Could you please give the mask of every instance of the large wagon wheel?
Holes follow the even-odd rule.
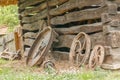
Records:
[[[53,42],[54,38],[54,31],[49,27],[47,28],[40,33],[37,37],[30,50],[28,53],[28,58],[27,56],[26,64],[30,66],[41,65],[43,61],[45,58],[45,57],[49,50]]]
[[[77,64],[77,66],[82,66],[80,65],[85,64],[88,59],[90,52],[91,43],[90,40],[89,36],[83,32],[80,32],[74,39],[71,46],[69,57],[70,63],[75,64]]]
[[[88,65],[90,69],[94,69],[98,66],[101,66],[103,62],[105,53],[104,52],[104,47],[100,45],[96,45],[93,49],[90,56],[89,60],[89,64]]]

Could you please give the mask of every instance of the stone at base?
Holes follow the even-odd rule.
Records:
[[[120,64],[102,64],[102,66],[100,66],[104,69],[115,70],[116,70],[120,69]]]

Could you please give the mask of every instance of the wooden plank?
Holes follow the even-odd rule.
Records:
[[[106,43],[113,48],[116,48],[120,47],[120,31],[112,31],[107,35],[106,36],[107,40],[106,38]]]
[[[99,33],[95,33],[88,36],[90,36],[92,46],[90,47],[92,48],[96,45],[100,45],[105,46],[106,44],[106,43],[104,39],[103,33],[101,32],[97,32]]]
[[[26,1],[18,7],[21,9],[26,9],[24,8],[28,7],[32,5],[36,5],[34,4],[40,3],[46,0],[28,0]]]
[[[30,32],[28,32],[24,34],[23,37],[26,38],[36,38],[36,37],[38,33]]]
[[[14,40],[14,33],[12,32],[13,33],[9,33],[9,34],[4,36],[6,44],[7,43],[8,43]]]
[[[69,34],[78,34],[80,32],[91,33],[95,32],[102,31],[103,27],[102,23],[93,23],[95,24],[90,24],[77,26],[73,26],[69,28],[54,28],[57,33],[62,34],[68,35]]]
[[[33,39],[24,39],[24,45],[31,46],[32,46],[32,45],[35,40]]]
[[[3,46],[0,45],[0,52],[4,51],[3,50]]]
[[[108,13],[105,13],[101,14],[101,20],[103,24],[105,24],[111,21],[111,20]]]
[[[33,31],[36,30],[41,30],[45,25],[46,27],[45,21],[44,20],[40,20],[38,21],[33,23],[25,24],[23,25],[22,29],[25,30]]]
[[[76,36],[74,35],[62,35],[58,37],[58,41],[60,41],[52,47],[58,48],[62,47],[66,47],[70,48],[71,45],[74,37]]]
[[[65,24],[71,22],[80,21],[92,19],[101,18],[101,14],[108,11],[107,10],[108,8],[106,6],[102,6],[104,7],[101,7],[97,9],[91,9],[79,11],[73,12],[66,14],[63,16],[58,16],[51,19],[51,24],[56,25],[61,24]]]
[[[4,45],[3,44],[3,36],[0,36],[0,46]]]
[[[16,53],[15,42],[16,41],[12,41],[8,43],[6,43],[6,48],[8,48],[10,52]]]
[[[48,53],[52,55],[54,59],[58,61],[65,60],[69,60],[69,52],[56,51],[52,51],[51,53]]]
[[[109,3],[108,6],[108,13],[112,15],[118,14],[117,13],[117,8],[118,8],[117,4],[113,3]]]
[[[33,14],[41,11],[45,9],[46,9],[47,6],[45,1],[44,3],[42,3],[39,5],[32,8],[26,9],[20,14],[23,16],[25,16],[29,14],[27,13]],[[69,0],[49,0],[48,3],[50,7],[54,7],[53,6],[59,5]]]
[[[115,62],[120,62],[120,57],[119,59],[120,56],[119,51],[120,53],[120,48],[114,48],[114,49],[109,46],[105,46],[105,55],[106,53],[104,63],[108,63],[109,64]]]
[[[50,11],[50,14],[53,15],[59,15],[64,13],[75,8],[80,8],[80,9],[86,6],[97,5],[102,5],[100,4],[104,1],[100,0],[96,0],[98,1],[94,0],[90,1],[91,0],[80,0],[82,1],[78,0],[69,0],[69,2],[65,3],[57,8]]]
[[[62,35],[58,37],[59,42],[53,46],[55,48],[66,47],[70,48],[73,40],[76,35]],[[92,48],[91,46],[92,49],[95,45],[99,44],[104,46],[105,44],[105,42],[102,32],[98,32],[100,33],[94,33],[96,34],[89,35],[91,39]]]
[[[103,13],[101,17],[102,17],[102,23],[104,24],[108,24],[109,22],[111,26],[111,22],[114,23],[118,21],[120,21],[120,11],[117,11],[117,14],[113,15],[109,15],[108,13]]]
[[[118,20],[112,20],[111,22],[106,25],[103,25],[103,31],[104,35],[106,35],[110,33],[112,31],[120,31],[120,24]]]
[[[97,5],[99,5],[104,1],[100,0],[91,0],[93,1],[87,0],[81,0],[83,1],[77,0],[69,0],[69,1],[61,5],[54,9],[51,9],[50,11],[50,15],[52,15],[53,16],[62,14],[72,9],[76,8],[80,8],[80,9],[86,6]],[[25,23],[33,22],[37,20],[42,19],[47,17],[47,10],[45,10],[41,11],[41,12],[36,14],[36,15],[29,17],[23,17],[22,22],[27,22]]]

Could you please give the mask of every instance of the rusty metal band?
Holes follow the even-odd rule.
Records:
[[[91,44],[90,38],[86,33],[82,32],[80,32],[74,39],[71,46],[70,51],[69,57],[70,63],[74,64],[75,60],[74,58],[76,57],[79,59],[80,57],[79,56],[82,55],[82,60],[80,61],[78,66],[80,67],[81,65],[85,64],[88,59],[90,54]],[[78,54],[78,56],[77,56],[76,55],[76,50],[75,52],[76,48],[76,41],[77,43],[79,41],[79,44],[80,48],[79,48],[81,52],[82,50],[85,46],[85,53],[83,54]],[[83,35],[85,38],[83,45],[84,46],[81,46],[81,42],[79,40],[80,40]]]
[[[54,38],[54,31],[49,27],[45,29],[40,33],[39,34],[33,44],[32,47],[31,46],[29,53],[28,51],[28,56],[26,62],[26,63],[28,66],[32,66],[41,65],[45,58],[45,57],[49,50],[53,42]],[[44,41],[45,45],[42,44]],[[44,40],[41,38],[46,38]],[[46,39],[47,37],[47,41],[46,43]],[[42,50],[41,48],[42,45]],[[35,56],[37,57],[34,57]]]
[[[89,64],[88,65],[89,69],[94,69],[98,66],[101,66],[103,62],[105,54],[105,51],[103,46],[101,45],[96,45],[93,49],[90,56],[89,60]]]

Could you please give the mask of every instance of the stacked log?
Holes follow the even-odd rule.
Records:
[[[92,43],[92,46],[99,44],[105,45],[105,42],[103,34],[103,25],[101,19],[101,14],[110,12],[108,5],[106,5],[106,0],[67,0],[48,0],[48,2],[49,6],[47,4],[46,0],[19,0],[19,16],[23,31],[24,47],[27,48],[31,47],[31,46],[35,39],[38,33],[45,28],[48,24],[47,25],[48,19],[48,13],[49,11],[50,18],[50,24],[53,26],[51,26],[59,35],[58,39],[59,41],[59,42],[54,44],[53,46],[53,50],[56,54],[56,52],[62,53],[66,52],[69,53],[69,52],[73,38],[80,32],[84,32],[90,35]],[[114,3],[119,4],[120,4],[120,2],[119,0],[115,0]],[[48,11],[47,7],[49,7],[49,9]],[[113,12],[115,11],[110,11]]]
[[[105,61],[104,59],[104,64],[102,66],[103,68],[108,69],[120,69],[120,58],[119,60],[120,54],[120,17],[119,19],[120,15],[120,14],[117,9],[118,9],[118,5],[115,3],[108,3],[108,8],[109,6],[108,13],[106,13],[102,14],[103,29],[103,33],[106,44],[105,48],[106,52]]]

